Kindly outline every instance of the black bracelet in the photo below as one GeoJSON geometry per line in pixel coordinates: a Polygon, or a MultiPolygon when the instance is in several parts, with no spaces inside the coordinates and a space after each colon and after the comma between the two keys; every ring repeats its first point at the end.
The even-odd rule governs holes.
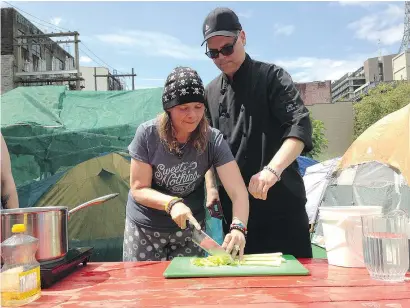
{"type": "Polygon", "coordinates": [[[278,181],[282,180],[281,179],[281,178],[278,172],[276,171],[272,168],[268,166],[266,166],[262,169],[270,171],[272,173],[277,177],[278,181]]]}
{"type": "Polygon", "coordinates": [[[174,198],[176,199],[172,199],[168,204],[166,208],[166,212],[170,215],[170,213],[172,209],[172,208],[175,204],[180,202],[184,202],[184,199],[182,198],[174,198]]]}

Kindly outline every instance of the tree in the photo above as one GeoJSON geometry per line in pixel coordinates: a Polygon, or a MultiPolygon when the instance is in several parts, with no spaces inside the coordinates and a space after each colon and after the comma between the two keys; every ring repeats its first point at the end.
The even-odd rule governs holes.
{"type": "Polygon", "coordinates": [[[400,81],[392,83],[381,83],[367,93],[369,94],[364,95],[360,101],[354,104],[354,140],[359,136],[369,127],[385,116],[400,109],[410,103],[410,82],[406,81],[400,81]]]}
{"type": "Polygon", "coordinates": [[[317,120],[313,119],[310,115],[311,123],[312,121],[313,134],[312,132],[313,138],[313,150],[308,153],[306,153],[306,156],[312,158],[316,158],[326,149],[328,145],[328,141],[325,137],[324,133],[325,129],[324,122],[319,120],[317,120]]]}

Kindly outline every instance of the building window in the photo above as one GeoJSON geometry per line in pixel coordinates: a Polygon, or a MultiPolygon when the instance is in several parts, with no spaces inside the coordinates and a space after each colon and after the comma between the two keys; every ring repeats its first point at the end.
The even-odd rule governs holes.
{"type": "Polygon", "coordinates": [[[33,71],[40,71],[40,58],[33,54],[33,71]]]}
{"type": "Polygon", "coordinates": [[[33,40],[32,45],[32,54],[38,56],[36,57],[41,58],[41,50],[40,46],[36,40],[33,40]]]}

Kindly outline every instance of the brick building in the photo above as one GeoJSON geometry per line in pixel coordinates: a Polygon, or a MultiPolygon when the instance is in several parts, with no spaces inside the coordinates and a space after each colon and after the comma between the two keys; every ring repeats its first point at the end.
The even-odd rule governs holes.
{"type": "Polygon", "coordinates": [[[325,81],[317,81],[302,83],[296,83],[296,86],[300,92],[302,98],[306,106],[309,106],[317,104],[327,104],[332,102],[331,93],[331,83],[330,79],[325,81]]]}

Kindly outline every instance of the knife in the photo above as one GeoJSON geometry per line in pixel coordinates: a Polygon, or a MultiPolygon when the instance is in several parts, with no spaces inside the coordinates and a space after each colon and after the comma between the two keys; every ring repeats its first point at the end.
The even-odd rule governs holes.
{"type": "Polygon", "coordinates": [[[201,230],[197,230],[189,221],[189,225],[192,232],[192,238],[193,242],[197,244],[199,246],[209,254],[215,256],[227,256],[231,257],[231,255],[225,251],[225,249],[221,246],[213,239],[209,236],[203,231],[201,230]]]}

